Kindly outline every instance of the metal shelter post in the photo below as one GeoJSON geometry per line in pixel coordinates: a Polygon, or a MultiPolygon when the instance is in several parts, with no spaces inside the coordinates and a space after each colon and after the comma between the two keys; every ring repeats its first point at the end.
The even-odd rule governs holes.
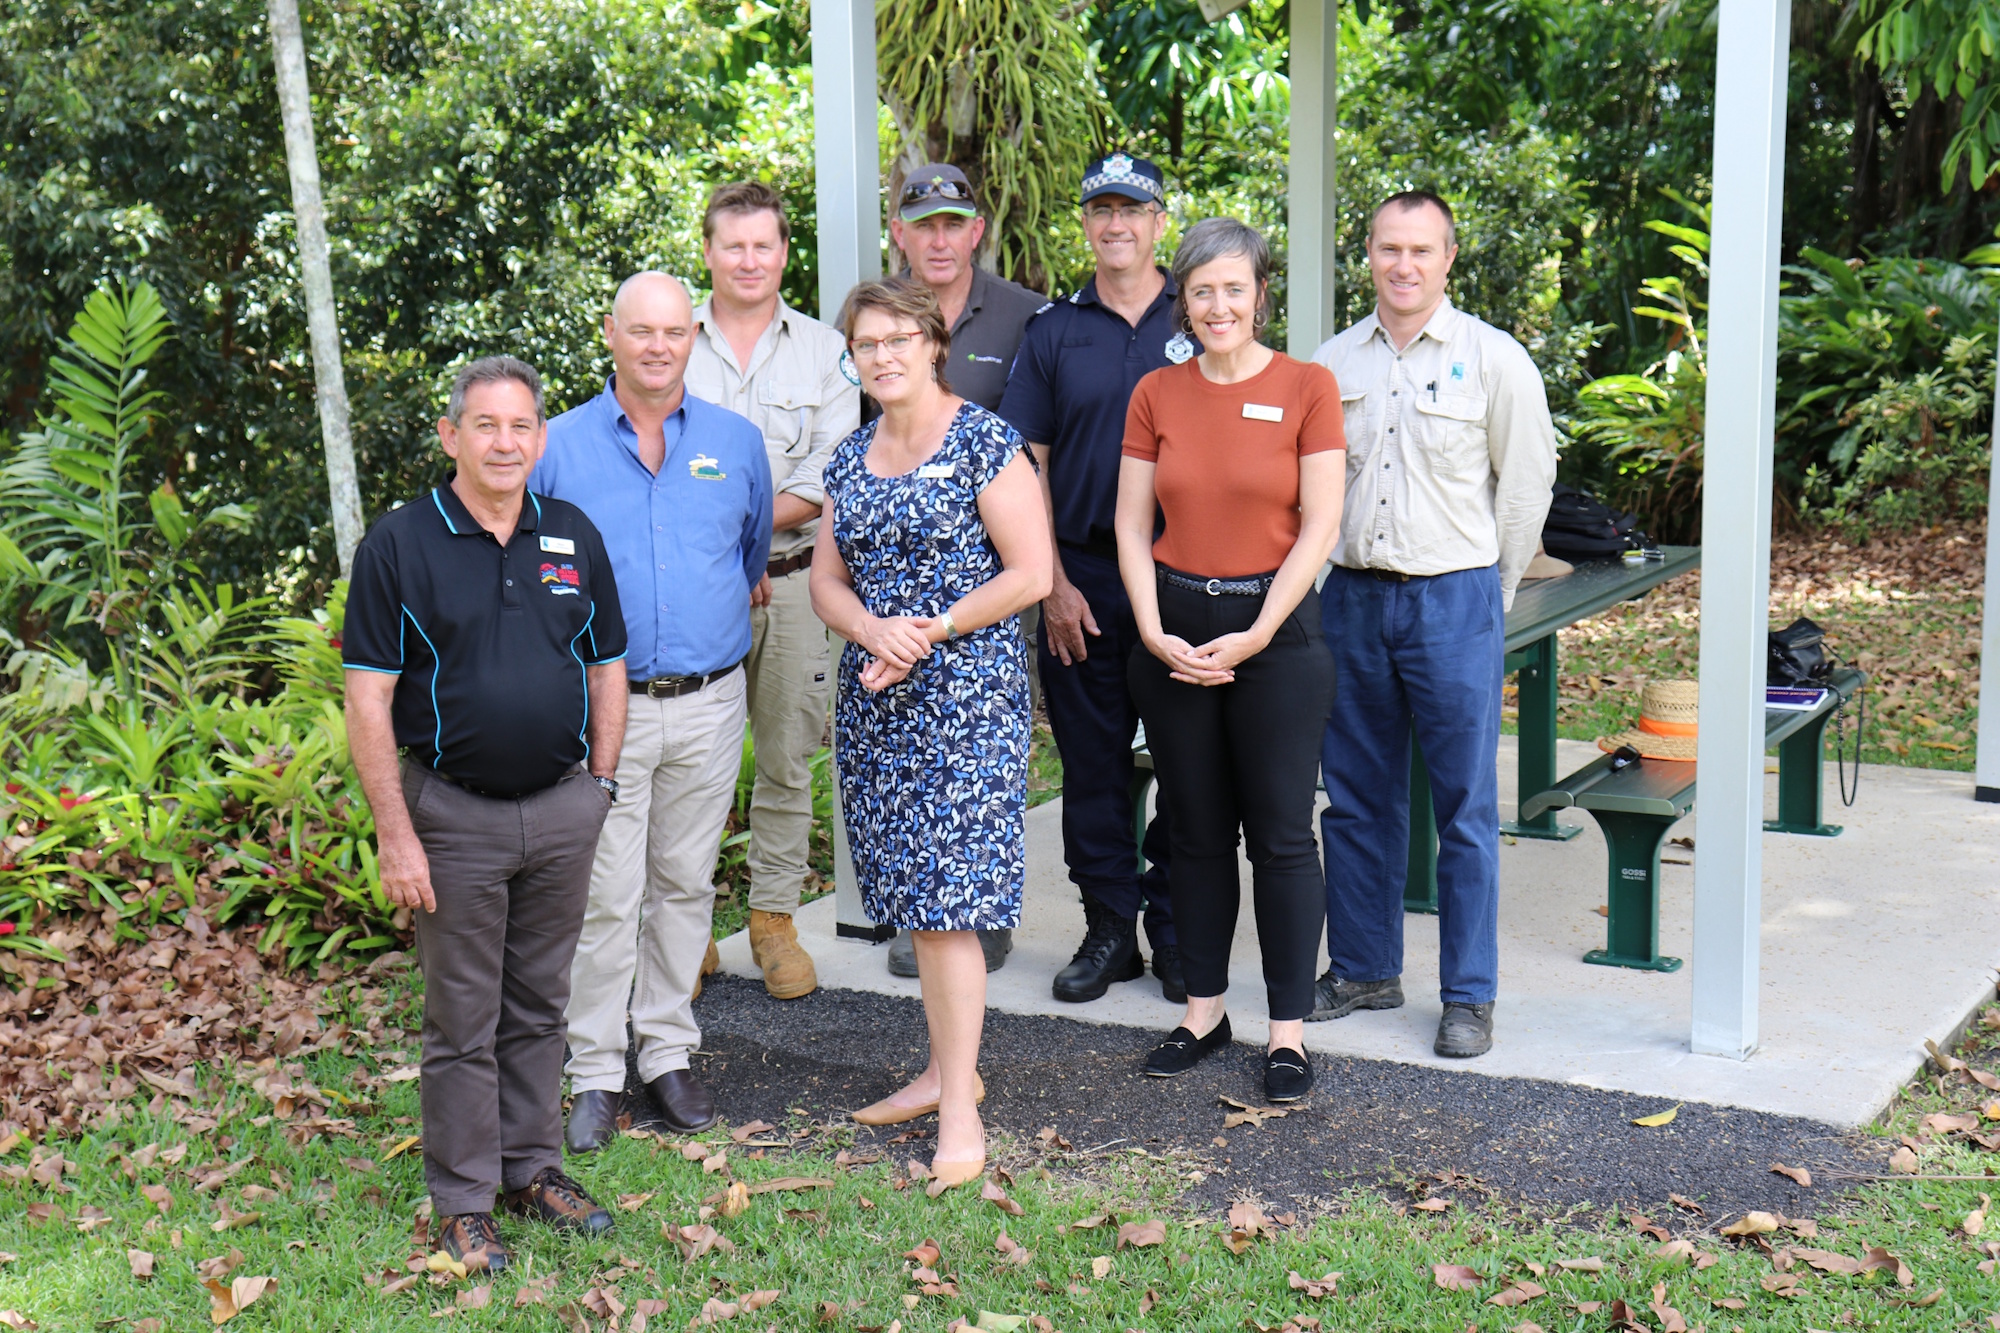
{"type": "MultiPolygon", "coordinates": [[[[874,0],[811,0],[810,15],[814,83],[815,155],[820,318],[831,323],[848,291],[859,281],[880,276],[882,227],[878,130],[878,96],[874,0]]],[[[872,939],[882,938],[863,912],[837,795],[833,831],[836,892],[836,929],[839,935],[872,939]]],[[[842,641],[829,632],[829,673],[835,673],[842,641]]]]}
{"type": "Polygon", "coordinates": [[[1299,359],[1309,359],[1321,342],[1335,334],[1337,223],[1335,207],[1338,12],[1336,0],[1293,0],[1290,9],[1290,152],[1288,168],[1288,353],[1299,359]]]}
{"type": "Polygon", "coordinates": [[[1988,504],[1979,703],[1976,734],[1975,799],[1984,802],[2000,802],[2000,599],[1995,596],[2000,587],[2000,522],[1994,518],[1994,504],[2000,497],[2000,383],[1996,383],[1988,504]]]}
{"type": "Polygon", "coordinates": [[[1702,516],[1703,551],[1698,758],[1702,812],[1695,862],[1691,1045],[1694,1052],[1746,1059],[1758,1045],[1765,686],[1779,270],[1790,5],[1782,0],[1721,0],[1719,11],[1707,395],[1702,516]]]}

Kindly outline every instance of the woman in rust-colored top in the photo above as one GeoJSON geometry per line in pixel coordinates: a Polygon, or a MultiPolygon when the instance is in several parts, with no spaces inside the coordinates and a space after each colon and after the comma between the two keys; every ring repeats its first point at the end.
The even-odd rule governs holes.
{"type": "Polygon", "coordinates": [[[1311,825],[1320,744],[1334,689],[1333,662],[1322,641],[1315,580],[1337,536],[1346,467],[1339,392],[1331,371],[1278,354],[1255,339],[1267,318],[1269,251],[1260,234],[1234,219],[1209,219],[1189,229],[1173,261],[1180,327],[1200,340],[1201,355],[1142,378],[1128,408],[1116,521],[1120,566],[1142,641],[1127,669],[1171,822],[1169,880],[1189,999],[1182,1023],[1148,1056],[1148,1075],[1178,1075],[1231,1039],[1224,995],[1240,897],[1236,852],[1239,833],[1247,840],[1270,1021],[1265,1090],[1269,1102],[1296,1101],[1313,1085],[1302,1043],[1303,1021],[1314,1007],[1314,979],[1325,910],[1325,887],[1311,825]]]}

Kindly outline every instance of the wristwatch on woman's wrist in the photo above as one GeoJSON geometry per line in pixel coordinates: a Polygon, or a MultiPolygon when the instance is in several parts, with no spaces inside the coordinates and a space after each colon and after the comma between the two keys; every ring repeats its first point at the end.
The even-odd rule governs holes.
{"type": "Polygon", "coordinates": [[[960,636],[950,610],[946,610],[939,619],[946,640],[953,640],[960,636]]]}
{"type": "Polygon", "coordinates": [[[615,804],[619,793],[619,784],[614,778],[593,775],[593,781],[606,792],[611,802],[615,804]]]}

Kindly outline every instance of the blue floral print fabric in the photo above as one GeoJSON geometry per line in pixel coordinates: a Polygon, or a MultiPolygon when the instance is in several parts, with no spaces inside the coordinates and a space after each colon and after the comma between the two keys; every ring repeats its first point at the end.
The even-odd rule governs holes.
{"type": "MultiPolygon", "coordinates": [[[[835,709],[835,754],[844,817],[864,907],[873,922],[902,929],[961,930],[1018,926],[1025,872],[1025,818],[1030,726],[1027,660],[1018,615],[935,646],[904,680],[875,694],[863,689],[858,676],[871,657],[852,643],[841,654],[835,709]]],[[[877,425],[869,423],[843,441],[825,468],[824,487],[833,504],[832,533],[862,603],[875,616],[935,617],[1003,570],[978,511],[976,498],[1024,446],[1018,433],[997,416],[968,402],[957,411],[938,450],[920,467],[902,476],[876,476],[864,462],[877,425]]]]}

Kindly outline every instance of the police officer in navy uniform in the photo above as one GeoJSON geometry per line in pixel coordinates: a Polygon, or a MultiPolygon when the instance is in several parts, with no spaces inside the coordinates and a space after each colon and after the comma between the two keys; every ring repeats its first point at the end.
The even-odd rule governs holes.
{"type": "Polygon", "coordinates": [[[1197,354],[1199,345],[1173,326],[1174,283],[1154,254],[1165,227],[1163,177],[1151,161],[1115,152],[1088,165],[1080,192],[1083,228],[1097,262],[1093,277],[1069,298],[1044,305],[1028,322],[999,412],[1031,443],[1051,513],[1058,554],[1052,592],[1043,603],[1038,664],[1046,708],[1064,766],[1063,836],[1070,877],[1082,893],[1087,932],[1073,959],[1052,982],[1055,999],[1079,1003],[1100,998],[1112,983],[1139,979],[1146,967],[1137,945],[1137,920],[1143,910],[1156,974],[1166,999],[1186,1000],[1165,875],[1166,813],[1157,815],[1143,842],[1151,868],[1142,874],[1134,842],[1132,744],[1139,717],[1127,684],[1126,662],[1140,640],[1118,568],[1113,522],[1128,401],[1141,376],[1197,354]]]}

